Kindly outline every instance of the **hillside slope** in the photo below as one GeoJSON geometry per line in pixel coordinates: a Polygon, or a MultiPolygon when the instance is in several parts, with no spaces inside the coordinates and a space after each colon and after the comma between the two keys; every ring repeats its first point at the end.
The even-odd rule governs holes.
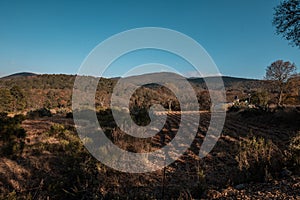
{"type": "Polygon", "coordinates": [[[36,76],[37,74],[29,72],[21,72],[19,73],[12,74],[1,78],[0,79],[11,79],[23,77],[36,76]]]}
{"type": "MultiPolygon", "coordinates": [[[[70,110],[71,106],[72,95],[73,87],[76,75],[62,75],[64,74],[52,75],[46,74],[42,75],[38,75],[30,73],[20,73],[5,77],[0,79],[0,111],[11,112],[32,110],[42,108],[55,109],[60,108],[70,110]],[[11,89],[19,91],[18,100],[15,102],[11,89]]],[[[229,77],[222,77],[226,89],[227,99],[228,102],[232,102],[237,95],[241,99],[245,99],[249,98],[249,94],[254,95],[258,92],[268,92],[268,99],[271,103],[276,101],[276,89],[272,83],[268,81],[229,77]]],[[[110,101],[110,97],[113,91],[114,86],[119,79],[117,78],[105,79],[107,78],[101,78],[99,82],[96,97],[96,107],[109,107],[110,101]]],[[[190,78],[189,81],[197,94],[200,105],[203,109],[209,109],[210,105],[210,99],[205,82],[203,78],[190,78]]],[[[144,97],[142,100],[146,100],[144,95],[148,92],[150,96],[154,97],[166,107],[167,107],[169,95],[176,108],[177,101],[175,97],[163,87],[143,87],[143,91],[137,92],[144,97]]],[[[300,80],[297,80],[291,89],[292,93],[286,95],[286,101],[290,104],[300,104],[299,93],[297,89],[300,85],[300,80]]],[[[211,82],[215,81],[216,77],[207,77],[206,79],[211,82]]],[[[168,76],[168,73],[162,73],[159,75],[168,76]]],[[[144,103],[138,102],[139,106],[144,103]]],[[[143,77],[137,76],[138,79],[143,77]]]]}

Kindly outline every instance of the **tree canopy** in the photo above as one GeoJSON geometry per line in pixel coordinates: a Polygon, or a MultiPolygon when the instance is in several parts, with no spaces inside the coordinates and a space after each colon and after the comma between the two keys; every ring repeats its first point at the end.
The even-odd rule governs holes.
{"type": "Polygon", "coordinates": [[[276,81],[276,84],[279,89],[278,103],[280,106],[282,102],[282,98],[284,90],[285,90],[287,81],[296,73],[296,65],[289,62],[289,61],[278,60],[274,62],[269,66],[268,66],[266,70],[266,74],[265,79],[270,80],[276,81]]]}
{"type": "Polygon", "coordinates": [[[291,45],[300,47],[300,0],[286,0],[282,2],[276,7],[275,6],[275,11],[273,21],[273,25],[275,26],[277,34],[281,35],[290,42],[291,45]]]}

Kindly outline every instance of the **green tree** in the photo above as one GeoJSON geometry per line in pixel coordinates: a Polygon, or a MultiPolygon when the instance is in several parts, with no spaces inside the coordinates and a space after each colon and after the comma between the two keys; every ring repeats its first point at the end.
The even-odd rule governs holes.
{"type": "Polygon", "coordinates": [[[14,98],[13,105],[13,110],[16,111],[23,110],[26,106],[26,102],[25,97],[20,87],[15,85],[16,86],[13,86],[10,90],[10,92],[13,98],[14,98]]]}
{"type": "Polygon", "coordinates": [[[290,78],[296,74],[296,66],[288,61],[284,62],[283,60],[278,60],[274,62],[269,66],[267,67],[266,72],[265,79],[275,81],[276,85],[277,86],[279,91],[278,96],[278,105],[281,105],[282,103],[283,95],[284,91],[287,87],[288,81],[290,78]]]}
{"type": "Polygon", "coordinates": [[[8,89],[3,89],[5,88],[1,89],[0,90],[0,112],[9,112],[13,110],[13,97],[8,89]]]}
{"type": "Polygon", "coordinates": [[[273,25],[275,26],[277,34],[281,35],[290,42],[291,45],[300,47],[300,0],[286,0],[282,2],[276,7],[275,6],[275,11],[273,21],[273,25]]]}
{"type": "Polygon", "coordinates": [[[26,118],[22,115],[17,115],[13,118],[8,117],[5,113],[0,113],[0,141],[2,145],[2,146],[0,150],[0,154],[7,156],[17,156],[17,154],[21,154],[24,148],[25,143],[26,133],[24,129],[21,126],[22,121],[26,118]]]}
{"type": "Polygon", "coordinates": [[[270,98],[270,96],[268,92],[264,90],[261,90],[256,92],[251,95],[251,102],[256,105],[258,105],[265,108],[267,105],[270,98]]]}

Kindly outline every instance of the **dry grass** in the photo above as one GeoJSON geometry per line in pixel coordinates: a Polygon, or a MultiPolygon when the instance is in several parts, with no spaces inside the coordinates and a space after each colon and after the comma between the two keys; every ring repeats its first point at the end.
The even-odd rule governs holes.
{"type": "MultiPolygon", "coordinates": [[[[48,198],[53,199],[81,199],[102,198],[106,199],[119,198],[135,198],[158,199],[162,198],[162,186],[163,170],[159,170],[153,173],[137,174],[122,173],[109,168],[97,161],[87,152],[74,131],[72,120],[61,117],[48,117],[35,120],[24,120],[23,125],[27,132],[27,140],[23,154],[16,159],[0,157],[0,184],[1,198],[16,197],[42,199],[48,198]]],[[[165,171],[165,199],[174,198],[186,199],[207,197],[208,198],[237,197],[240,193],[232,188],[241,181],[247,185],[248,178],[244,175],[251,172],[256,163],[260,164],[263,156],[264,160],[264,166],[268,166],[268,173],[272,173],[272,182],[279,180],[281,169],[274,168],[274,157],[281,159],[276,153],[288,150],[288,145],[291,138],[300,128],[294,125],[287,129],[283,126],[277,126],[271,117],[243,117],[238,113],[228,114],[223,132],[214,149],[201,161],[198,156],[200,146],[205,136],[210,119],[210,113],[201,113],[199,129],[194,141],[189,150],[175,162],[168,166],[165,171]],[[241,159],[235,159],[239,155],[241,159]],[[228,191],[225,195],[222,191],[228,191]],[[265,138],[264,140],[256,138],[265,138]]],[[[163,145],[158,138],[163,134],[169,135],[169,141],[176,134],[179,118],[175,113],[161,132],[149,140],[135,140],[127,136],[110,123],[110,127],[104,127],[108,134],[112,134],[113,142],[121,148],[137,152],[148,152],[159,148],[163,145]]],[[[299,186],[292,183],[294,191],[288,191],[285,197],[289,198],[299,191],[299,186]]],[[[245,193],[250,194],[249,189],[245,193]]],[[[249,188],[253,187],[250,182],[249,188]]],[[[262,194],[267,196],[266,191],[262,194]]],[[[265,180],[265,170],[263,176],[265,180]]],[[[271,188],[272,192],[276,190],[271,188]]]]}

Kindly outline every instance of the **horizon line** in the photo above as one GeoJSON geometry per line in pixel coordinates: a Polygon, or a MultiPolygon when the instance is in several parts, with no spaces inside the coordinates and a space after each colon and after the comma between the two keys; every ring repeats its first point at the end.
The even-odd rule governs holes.
{"type": "MultiPolygon", "coordinates": [[[[11,76],[16,76],[20,74],[35,74],[31,76],[33,76],[38,75],[63,75],[78,76],[78,74],[66,73],[41,73],[29,71],[18,71],[18,72],[7,74],[0,75],[0,79],[8,78],[11,76]]],[[[264,80],[262,77],[262,79],[250,77],[246,77],[234,76],[222,74],[220,73],[221,74],[202,76],[187,76],[182,74],[178,74],[186,78],[191,79],[203,78],[220,77],[226,77],[237,78],[255,80],[264,80]]],[[[128,76],[123,77],[121,76],[102,76],[100,77],[88,75],[83,75],[85,76],[89,76],[97,78],[103,78],[110,79],[123,78],[130,77],[139,76],[147,74],[164,73],[173,73],[171,72],[153,72],[151,73],[139,74],[128,76]]]]}

